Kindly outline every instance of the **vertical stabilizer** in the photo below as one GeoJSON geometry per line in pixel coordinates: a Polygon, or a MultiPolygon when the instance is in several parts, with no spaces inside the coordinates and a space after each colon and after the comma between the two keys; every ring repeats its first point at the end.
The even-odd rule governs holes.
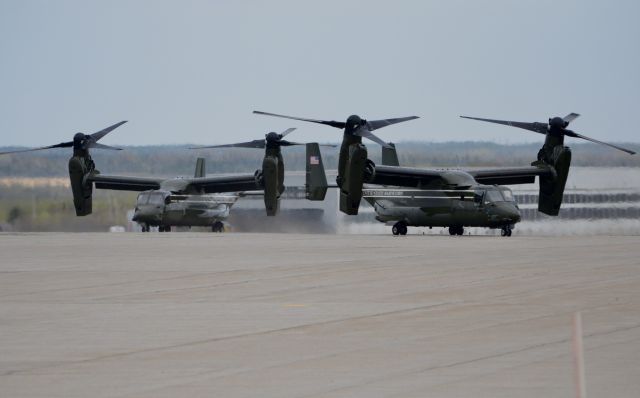
{"type": "Polygon", "coordinates": [[[197,158],[197,159],[194,176],[196,178],[206,177],[206,172],[205,159],[203,158],[197,158]]]}
{"type": "Polygon", "coordinates": [[[388,147],[382,146],[382,165],[391,166],[399,166],[399,162],[396,150],[395,144],[391,143],[388,143],[388,147]]]}
{"type": "Polygon", "coordinates": [[[307,199],[313,201],[320,201],[324,200],[328,186],[324,167],[318,143],[308,143],[306,146],[306,181],[305,186],[307,199]]]}

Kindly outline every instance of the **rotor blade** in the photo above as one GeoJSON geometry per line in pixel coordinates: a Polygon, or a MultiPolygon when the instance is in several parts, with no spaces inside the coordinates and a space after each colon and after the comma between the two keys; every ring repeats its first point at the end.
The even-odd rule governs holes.
{"type": "MultiPolygon", "coordinates": [[[[286,141],[287,140],[281,140],[279,142],[281,146],[303,145],[306,145],[306,143],[302,143],[286,141]]],[[[338,146],[339,145],[329,144],[319,144],[319,146],[326,147],[332,147],[334,148],[338,146]]]]}
{"type": "Polygon", "coordinates": [[[254,114],[258,114],[278,117],[309,122],[327,125],[333,127],[341,129],[345,128],[346,124],[345,122],[331,121],[318,120],[314,119],[301,118],[283,115],[259,111],[253,111],[254,114]]]}
{"type": "Polygon", "coordinates": [[[288,128],[288,129],[281,133],[281,137],[284,137],[289,134],[295,130],[297,129],[295,128],[288,128]]]}
{"type": "Polygon", "coordinates": [[[248,148],[265,148],[265,140],[264,139],[260,140],[255,140],[247,142],[236,143],[232,144],[217,145],[209,146],[191,147],[188,149],[198,149],[221,148],[229,148],[233,147],[248,148]]]}
{"type": "Polygon", "coordinates": [[[570,137],[579,138],[596,143],[611,147],[618,150],[628,153],[632,155],[636,153],[634,151],[627,149],[608,143],[597,140],[580,134],[574,132],[570,130],[565,130],[565,135],[570,137]]]}
{"type": "Polygon", "coordinates": [[[373,131],[380,128],[385,127],[390,125],[407,121],[412,120],[419,118],[418,116],[412,116],[408,117],[396,118],[377,120],[367,121],[367,126],[369,131],[373,131]]]}
{"type": "Polygon", "coordinates": [[[530,123],[524,122],[508,121],[492,119],[478,118],[477,117],[459,116],[462,118],[477,120],[482,121],[499,124],[515,127],[543,134],[547,134],[548,124],[546,123],[542,123],[536,122],[530,123]]]}
{"type": "Polygon", "coordinates": [[[29,152],[43,150],[55,148],[71,147],[73,146],[73,142],[71,141],[69,142],[65,142],[49,146],[34,148],[18,150],[10,151],[0,152],[0,155],[18,153],[29,152]]]}
{"type": "Polygon", "coordinates": [[[104,137],[107,134],[123,124],[127,122],[128,121],[122,121],[120,122],[115,124],[97,132],[90,135],[92,139],[92,140],[97,141],[104,137]]]}
{"type": "Polygon", "coordinates": [[[104,149],[111,150],[122,150],[122,148],[115,147],[102,144],[96,142],[92,142],[87,145],[88,148],[104,149]]]}
{"type": "Polygon", "coordinates": [[[280,146],[286,146],[303,145],[307,145],[303,143],[292,142],[284,140],[281,140],[278,142],[280,146]]]}
{"type": "Polygon", "coordinates": [[[379,144],[384,147],[391,147],[387,143],[382,140],[369,131],[365,129],[357,129],[356,134],[369,139],[379,144]]]}
{"type": "Polygon", "coordinates": [[[580,116],[579,114],[575,113],[572,112],[563,118],[563,119],[567,124],[572,122],[574,120],[580,116]]]}

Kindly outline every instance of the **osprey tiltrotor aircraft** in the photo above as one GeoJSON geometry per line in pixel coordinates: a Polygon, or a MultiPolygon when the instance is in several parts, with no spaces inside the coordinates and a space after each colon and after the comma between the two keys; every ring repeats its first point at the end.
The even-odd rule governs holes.
{"type": "MultiPolygon", "coordinates": [[[[199,193],[191,194],[178,191],[172,192],[165,189],[150,189],[142,192],[137,196],[136,205],[132,219],[142,226],[142,232],[149,232],[152,226],[158,227],[158,232],[170,232],[172,226],[189,226],[210,227],[213,232],[224,232],[225,226],[223,221],[228,218],[231,208],[240,197],[253,194],[261,195],[262,191],[218,193],[199,193]]],[[[205,158],[197,158],[194,178],[206,178],[205,158]]],[[[160,186],[164,186],[161,181],[160,186]]]]}
{"type": "MultiPolygon", "coordinates": [[[[371,204],[376,214],[376,220],[386,223],[393,223],[392,230],[393,235],[406,235],[408,226],[448,227],[450,235],[463,235],[465,226],[497,228],[502,228],[502,236],[511,236],[513,226],[520,220],[520,213],[511,190],[504,186],[477,183],[470,178],[466,190],[455,187],[422,187],[410,188],[366,185],[363,191],[363,199],[371,204]]],[[[390,143],[391,147],[382,147],[382,164],[386,166],[399,166],[398,156],[394,145],[390,143]]],[[[440,173],[458,173],[458,170],[441,170],[440,173]]],[[[460,173],[459,178],[465,178],[460,173]]]]}
{"type": "MultiPolygon", "coordinates": [[[[272,216],[277,214],[281,194],[284,190],[284,164],[280,153],[281,135],[274,133],[267,134],[262,147],[266,149],[262,169],[252,174],[241,174],[228,176],[206,177],[204,159],[198,159],[194,178],[184,178],[180,177],[168,179],[149,177],[135,177],[104,175],[97,170],[90,154],[90,149],[98,149],[121,150],[98,142],[103,137],[127,121],[123,121],[92,134],[77,133],[71,141],[44,147],[5,152],[0,152],[0,155],[56,148],[73,147],[73,155],[69,160],[69,172],[76,216],[84,216],[92,213],[92,200],[93,188],[100,189],[139,191],[133,220],[139,222],[146,233],[151,226],[158,226],[161,232],[170,231],[172,226],[206,226],[219,233],[223,230],[222,220],[228,216],[229,210],[238,197],[250,194],[263,194],[267,215],[272,216]]],[[[307,148],[316,148],[318,144],[307,144],[307,148]]]]}
{"type": "MultiPolygon", "coordinates": [[[[417,118],[409,117],[368,122],[355,115],[350,116],[346,123],[293,117],[254,111],[256,113],[323,124],[344,130],[338,170],[337,186],[340,190],[340,210],[349,215],[357,215],[360,202],[363,197],[373,205],[380,222],[395,222],[391,230],[394,235],[406,235],[408,226],[435,226],[448,227],[450,235],[463,235],[465,226],[476,226],[502,229],[502,236],[510,236],[512,228],[520,219],[520,213],[510,190],[502,185],[535,183],[536,175],[539,179],[539,194],[538,211],[553,216],[558,215],[570,166],[571,152],[564,144],[564,136],[580,138],[615,148],[631,154],[636,152],[584,136],[567,129],[570,122],[580,115],[572,113],[563,118],[557,117],[549,119],[549,123],[527,123],[475,118],[479,120],[514,126],[537,132],[546,135],[545,142],[538,154],[538,159],[529,166],[492,169],[460,170],[443,170],[400,167],[394,147],[373,135],[371,131],[388,125],[417,118]],[[383,145],[383,165],[376,165],[368,159],[366,147],[362,143],[363,136],[383,145]],[[401,187],[414,189],[395,189],[387,187],[401,187]]],[[[316,170],[315,174],[307,172],[307,184],[310,189],[320,189],[325,174],[316,170]]],[[[307,168],[318,169],[312,165],[307,161],[307,168]]]]}

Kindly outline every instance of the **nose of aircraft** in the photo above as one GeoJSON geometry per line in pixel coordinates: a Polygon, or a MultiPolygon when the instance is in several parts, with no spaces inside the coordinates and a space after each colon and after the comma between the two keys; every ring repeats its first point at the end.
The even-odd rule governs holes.
{"type": "Polygon", "coordinates": [[[150,222],[160,218],[160,213],[158,210],[148,206],[139,206],[135,208],[133,216],[131,221],[142,222],[150,222]]]}
{"type": "Polygon", "coordinates": [[[515,224],[521,220],[521,216],[519,210],[514,203],[508,202],[499,202],[495,204],[494,211],[494,215],[502,221],[506,221],[511,224],[515,224]]]}
{"type": "Polygon", "coordinates": [[[135,222],[141,221],[142,217],[142,213],[139,208],[136,207],[134,211],[134,213],[132,217],[132,221],[137,221],[135,222]]]}

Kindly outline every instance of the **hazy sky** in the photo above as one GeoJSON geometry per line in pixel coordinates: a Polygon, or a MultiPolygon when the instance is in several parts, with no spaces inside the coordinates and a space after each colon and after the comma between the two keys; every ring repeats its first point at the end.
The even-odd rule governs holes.
{"type": "Polygon", "coordinates": [[[386,141],[417,140],[492,140],[502,143],[530,142],[543,139],[534,133],[459,119],[458,114],[526,121],[545,121],[548,116],[582,113],[571,128],[583,134],[607,141],[640,141],[637,116],[640,110],[640,1],[454,1],[184,1],[61,1],[0,0],[0,145],[45,145],[67,140],[77,131],[90,133],[121,120],[131,121],[102,141],[108,144],[136,145],[186,143],[211,144],[256,139],[269,131],[298,127],[291,140],[339,141],[338,129],[250,114],[254,109],[305,117],[343,120],[353,112],[370,119],[418,115],[421,119],[378,131],[386,141]]]}

